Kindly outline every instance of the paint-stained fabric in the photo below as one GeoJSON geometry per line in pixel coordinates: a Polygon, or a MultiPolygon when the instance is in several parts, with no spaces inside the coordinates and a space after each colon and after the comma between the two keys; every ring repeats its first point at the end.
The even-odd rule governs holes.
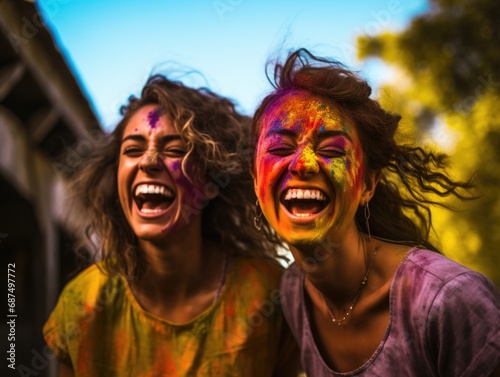
{"type": "Polygon", "coordinates": [[[282,273],[282,267],[262,260],[243,258],[234,258],[231,263],[225,285],[217,302],[188,323],[174,324],[145,311],[137,302],[124,278],[120,276],[107,277],[96,265],[89,267],[68,284],[63,291],[55,308],[43,329],[45,340],[60,361],[72,366],[76,376],[108,377],[117,376],[271,376],[275,365],[290,362],[289,357],[296,357],[296,346],[283,318],[279,302],[279,284],[282,273]]]}
{"type": "Polygon", "coordinates": [[[292,265],[283,276],[282,289],[282,303],[284,313],[299,344],[303,366],[308,376],[320,377],[327,376],[358,376],[455,377],[489,377],[500,361],[500,295],[493,283],[484,276],[460,265],[435,252],[413,248],[400,265],[392,282],[390,293],[390,322],[384,337],[376,351],[366,363],[355,370],[347,373],[336,373],[329,368],[321,357],[312,335],[309,315],[304,303],[304,275],[296,265],[292,265]]]}

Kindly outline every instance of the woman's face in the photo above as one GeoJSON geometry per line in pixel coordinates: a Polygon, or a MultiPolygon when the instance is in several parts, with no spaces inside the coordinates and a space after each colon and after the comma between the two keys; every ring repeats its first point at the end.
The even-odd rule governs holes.
{"type": "Polygon", "coordinates": [[[293,91],[285,94],[273,102],[265,111],[260,121],[261,130],[256,151],[254,176],[255,190],[265,217],[280,236],[290,244],[297,247],[316,244],[327,237],[337,240],[351,227],[355,227],[354,216],[361,200],[365,200],[364,167],[362,148],[353,123],[336,109],[334,105],[320,98],[303,91],[293,91]]]}
{"type": "Polygon", "coordinates": [[[123,133],[121,144],[117,178],[119,198],[124,213],[137,238],[152,240],[164,237],[174,231],[190,225],[200,214],[204,199],[203,194],[203,183],[192,183],[182,171],[181,165],[186,153],[186,148],[177,130],[166,115],[161,115],[156,105],[146,105],[138,110],[131,118],[123,133]]]}

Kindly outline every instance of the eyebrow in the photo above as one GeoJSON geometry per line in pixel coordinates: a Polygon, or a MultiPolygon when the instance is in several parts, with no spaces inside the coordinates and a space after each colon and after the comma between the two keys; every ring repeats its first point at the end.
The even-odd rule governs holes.
{"type": "Polygon", "coordinates": [[[335,137],[342,136],[346,138],[352,143],[353,143],[353,141],[351,137],[347,132],[339,130],[328,130],[321,132],[318,134],[318,138],[321,139],[322,139],[330,137],[335,137]]]}
{"type": "MultiPolygon", "coordinates": [[[[350,135],[344,131],[340,130],[327,130],[319,133],[318,134],[318,138],[320,139],[324,139],[330,137],[337,137],[342,136],[346,138],[352,143],[353,143],[353,141],[350,135]]],[[[296,137],[298,133],[294,131],[288,129],[284,129],[276,130],[271,129],[266,133],[266,137],[268,137],[276,134],[279,135],[293,137],[291,138],[296,137]]]]}
{"type": "Polygon", "coordinates": [[[275,134],[285,136],[294,137],[298,134],[297,133],[291,130],[287,129],[281,129],[277,130],[273,129],[271,129],[266,133],[266,137],[268,137],[275,134]]]}
{"type": "MultiPolygon", "coordinates": [[[[141,142],[145,142],[147,141],[145,137],[141,135],[132,134],[127,136],[122,139],[121,143],[122,145],[125,141],[130,140],[141,142]]],[[[177,140],[181,140],[181,136],[177,134],[172,134],[174,135],[166,135],[160,138],[160,142],[165,143],[165,144],[171,141],[177,140]]]]}

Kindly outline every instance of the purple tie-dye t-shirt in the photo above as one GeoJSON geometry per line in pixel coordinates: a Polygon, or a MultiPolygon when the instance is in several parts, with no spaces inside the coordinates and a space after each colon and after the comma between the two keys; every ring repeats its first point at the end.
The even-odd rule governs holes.
{"type": "Polygon", "coordinates": [[[447,376],[476,377],[489,376],[500,363],[500,295],[493,283],[484,276],[458,264],[435,252],[413,248],[398,268],[392,283],[390,293],[390,321],[386,332],[378,348],[369,360],[354,371],[343,373],[334,372],[326,365],[317,348],[311,330],[310,321],[304,302],[304,275],[296,265],[292,265],[283,276],[281,289],[284,314],[301,349],[301,359],[303,367],[308,377],[335,376],[357,376],[386,377],[397,376],[420,377],[447,376]]]}

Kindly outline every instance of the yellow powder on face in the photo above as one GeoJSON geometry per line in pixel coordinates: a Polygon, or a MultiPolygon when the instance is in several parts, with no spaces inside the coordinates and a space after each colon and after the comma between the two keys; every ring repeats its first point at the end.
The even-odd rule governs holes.
{"type": "Polygon", "coordinates": [[[308,170],[313,169],[316,167],[317,163],[317,158],[315,153],[313,149],[309,146],[308,146],[303,149],[303,150],[300,156],[300,161],[303,166],[308,170]]]}
{"type": "Polygon", "coordinates": [[[334,159],[328,164],[329,173],[333,176],[335,181],[338,182],[338,187],[344,188],[343,189],[343,191],[347,190],[349,178],[348,172],[346,170],[344,160],[334,159]]]}

